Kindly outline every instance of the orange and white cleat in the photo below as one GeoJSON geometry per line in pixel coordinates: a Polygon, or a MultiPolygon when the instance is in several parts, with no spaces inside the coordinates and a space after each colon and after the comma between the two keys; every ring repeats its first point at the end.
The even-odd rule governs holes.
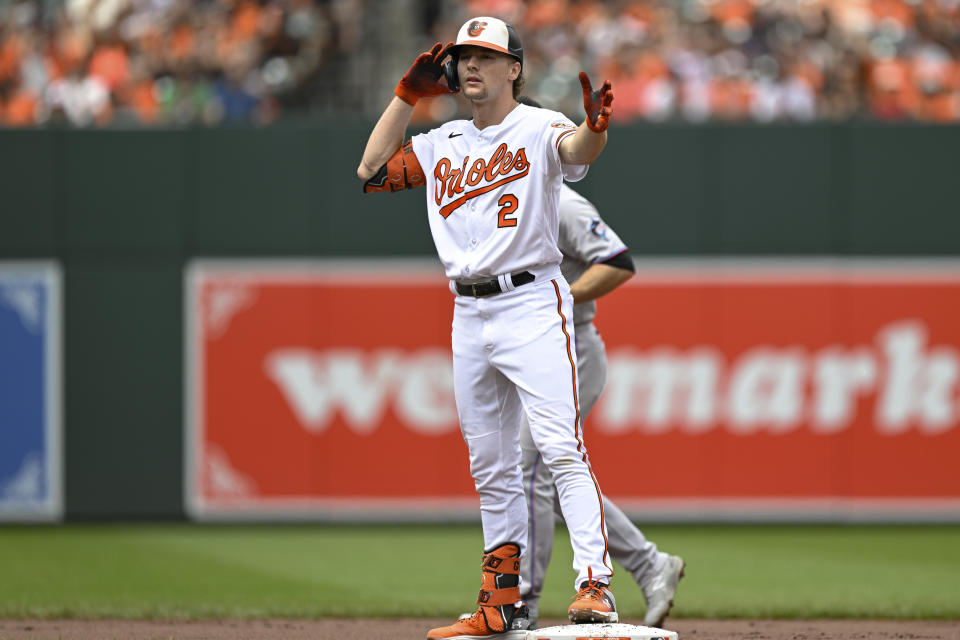
{"type": "Polygon", "coordinates": [[[478,609],[474,614],[462,616],[452,625],[431,629],[427,635],[427,640],[480,640],[493,637],[498,640],[523,640],[529,628],[529,614],[526,606],[520,605],[519,584],[520,555],[518,545],[507,543],[483,555],[481,590],[477,601],[478,609]]]}
{"type": "Polygon", "coordinates": [[[572,623],[576,624],[599,623],[614,623],[619,621],[615,599],[608,585],[592,580],[592,570],[588,569],[589,580],[581,583],[580,588],[568,610],[568,616],[572,623]]]}
{"type": "Polygon", "coordinates": [[[527,608],[523,606],[514,608],[514,612],[508,615],[510,622],[505,628],[499,620],[488,618],[482,606],[472,615],[461,616],[453,625],[430,630],[427,636],[428,640],[478,640],[490,638],[496,640],[525,640],[529,628],[527,608]]]}

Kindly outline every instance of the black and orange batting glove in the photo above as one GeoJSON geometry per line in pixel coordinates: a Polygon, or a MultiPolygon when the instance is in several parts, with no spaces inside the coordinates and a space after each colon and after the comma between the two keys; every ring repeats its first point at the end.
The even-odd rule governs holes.
{"type": "Polygon", "coordinates": [[[440,95],[454,92],[449,89],[445,82],[440,81],[444,74],[441,62],[447,54],[448,49],[453,45],[452,41],[445,46],[438,41],[430,51],[420,54],[398,84],[395,90],[395,95],[411,106],[415,105],[420,98],[440,95]]]}
{"type": "Polygon", "coordinates": [[[605,81],[597,91],[593,91],[589,76],[581,70],[579,77],[583,91],[583,98],[586,115],[587,126],[596,133],[600,133],[606,130],[609,124],[609,119],[612,112],[612,106],[613,96],[611,82],[605,81]]]}

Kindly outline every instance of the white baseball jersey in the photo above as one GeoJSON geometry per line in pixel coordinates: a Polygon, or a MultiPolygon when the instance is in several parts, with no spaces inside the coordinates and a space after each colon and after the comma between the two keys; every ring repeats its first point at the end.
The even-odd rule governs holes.
{"type": "MultiPolygon", "coordinates": [[[[627,247],[615,232],[605,224],[596,208],[586,198],[564,184],[561,190],[559,212],[560,224],[559,229],[558,246],[563,255],[561,270],[565,279],[572,284],[593,264],[607,260],[627,250],[627,247]]],[[[574,305],[574,324],[579,325],[592,321],[596,313],[596,302],[593,300],[574,305]]]]}
{"type": "Polygon", "coordinates": [[[565,116],[550,110],[518,105],[499,124],[477,129],[471,120],[455,120],[412,138],[413,149],[426,176],[426,194],[429,222],[436,248],[448,278],[464,282],[479,281],[541,265],[559,264],[562,257],[558,247],[558,188],[563,180],[578,181],[586,175],[588,165],[565,165],[560,159],[559,142],[576,131],[576,125],[565,116]]]}
{"type": "Polygon", "coordinates": [[[566,165],[560,160],[559,143],[577,127],[560,113],[518,104],[499,124],[478,130],[470,120],[454,121],[412,138],[413,151],[425,175],[429,222],[436,248],[449,279],[468,283],[500,277],[502,292],[488,297],[456,296],[451,339],[454,389],[461,431],[469,449],[471,471],[480,500],[485,550],[510,541],[525,549],[527,538],[527,511],[521,475],[520,424],[526,414],[531,435],[559,487],[561,507],[570,532],[578,585],[592,576],[606,583],[612,574],[599,489],[580,432],[575,351],[570,326],[573,315],[572,298],[560,268],[562,255],[558,247],[559,199],[563,178],[576,182],[587,173],[587,165],[566,165]],[[506,274],[527,270],[535,274],[535,281],[513,288],[506,274]]]}

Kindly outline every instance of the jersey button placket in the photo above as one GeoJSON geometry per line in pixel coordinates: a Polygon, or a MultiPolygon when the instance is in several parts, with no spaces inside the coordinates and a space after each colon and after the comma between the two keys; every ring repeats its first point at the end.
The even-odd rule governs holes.
{"type": "MultiPolygon", "coordinates": [[[[476,232],[477,228],[476,229],[477,222],[475,218],[476,212],[476,202],[471,202],[469,206],[470,210],[469,228],[472,236],[476,232]]],[[[471,237],[469,243],[469,250],[472,251],[478,246],[478,241],[476,237],[471,237]]]]}

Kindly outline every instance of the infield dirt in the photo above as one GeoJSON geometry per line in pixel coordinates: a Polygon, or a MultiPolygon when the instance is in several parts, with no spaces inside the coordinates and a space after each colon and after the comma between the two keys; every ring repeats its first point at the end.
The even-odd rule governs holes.
{"type": "MultiPolygon", "coordinates": [[[[348,619],[329,618],[316,620],[232,620],[168,621],[112,620],[0,620],[0,640],[146,640],[163,639],[192,640],[245,640],[423,640],[429,628],[450,623],[447,619],[348,619]]],[[[960,640],[960,621],[822,620],[709,620],[679,619],[665,626],[677,632],[682,640],[960,640]]],[[[544,626],[565,623],[546,620],[544,626]]]]}

